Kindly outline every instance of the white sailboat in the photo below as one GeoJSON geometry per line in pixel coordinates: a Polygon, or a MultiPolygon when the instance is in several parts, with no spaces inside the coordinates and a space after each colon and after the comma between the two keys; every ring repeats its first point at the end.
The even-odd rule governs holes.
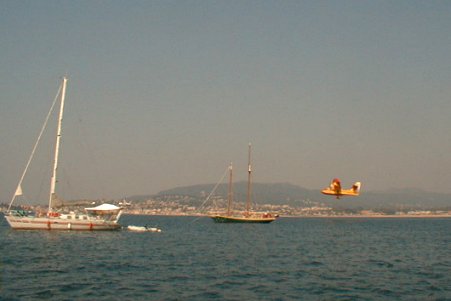
{"type": "Polygon", "coordinates": [[[60,97],[60,108],[59,112],[53,166],[53,173],[51,177],[49,203],[47,214],[38,214],[33,212],[22,210],[11,210],[12,205],[18,196],[22,195],[22,184],[33,157],[47,124],[49,117],[55,106],[57,97],[52,105],[36,142],[29,159],[7,211],[5,217],[9,225],[14,229],[47,230],[113,230],[120,229],[121,226],[118,221],[122,213],[123,208],[110,204],[103,204],[99,206],[91,208],[85,208],[85,213],[68,212],[64,213],[53,209],[54,204],[57,199],[56,192],[58,160],[61,141],[63,114],[67,82],[67,78],[64,77],[58,93],[60,97]]]}

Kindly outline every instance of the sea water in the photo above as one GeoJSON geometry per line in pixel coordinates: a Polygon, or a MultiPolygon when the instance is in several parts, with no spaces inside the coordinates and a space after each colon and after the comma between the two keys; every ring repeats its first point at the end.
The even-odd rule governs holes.
{"type": "Polygon", "coordinates": [[[161,233],[138,233],[125,230],[110,232],[40,231],[23,231],[11,230],[2,216],[0,223],[0,300],[277,300],[451,300],[451,219],[406,219],[324,218],[281,218],[270,224],[217,224],[207,217],[169,217],[124,215],[120,221],[122,225],[146,225],[161,228],[161,233]]]}

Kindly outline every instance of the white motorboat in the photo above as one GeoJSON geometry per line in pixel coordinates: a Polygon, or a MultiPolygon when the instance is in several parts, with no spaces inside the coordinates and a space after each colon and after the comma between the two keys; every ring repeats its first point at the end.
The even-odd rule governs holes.
{"type": "Polygon", "coordinates": [[[126,228],[130,231],[141,232],[162,232],[161,229],[154,227],[142,226],[138,226],[130,225],[126,228]]]}

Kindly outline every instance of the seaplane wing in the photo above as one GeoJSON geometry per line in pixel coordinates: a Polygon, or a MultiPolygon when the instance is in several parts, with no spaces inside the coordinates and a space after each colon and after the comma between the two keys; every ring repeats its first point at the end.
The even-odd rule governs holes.
{"type": "Polygon", "coordinates": [[[328,195],[336,196],[337,200],[338,199],[342,196],[359,196],[360,192],[361,184],[361,182],[355,182],[353,186],[349,189],[342,189],[341,187],[341,183],[339,179],[335,178],[336,179],[333,179],[329,187],[326,188],[321,191],[323,194],[328,195]]]}

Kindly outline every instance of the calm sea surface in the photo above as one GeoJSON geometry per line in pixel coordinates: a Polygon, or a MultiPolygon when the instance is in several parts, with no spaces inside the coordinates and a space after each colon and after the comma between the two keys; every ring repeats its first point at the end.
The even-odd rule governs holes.
{"type": "Polygon", "coordinates": [[[115,232],[74,232],[12,231],[0,214],[0,300],[187,300],[441,300],[451,300],[451,219],[334,219],[282,218],[271,224],[216,224],[208,218],[139,216],[122,216],[121,225],[148,225],[162,227],[163,233],[135,233],[124,230],[115,232]]]}

